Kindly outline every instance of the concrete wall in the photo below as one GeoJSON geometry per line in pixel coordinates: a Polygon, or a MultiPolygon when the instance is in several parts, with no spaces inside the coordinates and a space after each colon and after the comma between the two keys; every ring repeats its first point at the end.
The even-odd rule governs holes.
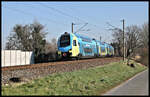
{"type": "Polygon", "coordinates": [[[19,50],[1,50],[1,57],[2,55],[1,60],[1,65],[2,67],[9,66],[24,65],[30,64],[34,64],[34,59],[33,52],[31,51],[26,51],[26,52],[19,50]]]}

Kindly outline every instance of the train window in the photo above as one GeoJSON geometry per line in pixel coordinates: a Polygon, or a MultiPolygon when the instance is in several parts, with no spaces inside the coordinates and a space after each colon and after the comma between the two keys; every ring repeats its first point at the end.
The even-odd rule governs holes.
{"type": "Polygon", "coordinates": [[[65,47],[69,45],[70,45],[70,35],[62,35],[60,38],[60,47],[65,47]]]}
{"type": "Polygon", "coordinates": [[[112,52],[112,50],[113,49],[109,48],[109,52],[112,52]]]}
{"type": "Polygon", "coordinates": [[[107,46],[107,51],[108,53],[109,49],[107,46]]]}
{"type": "Polygon", "coordinates": [[[80,43],[78,42],[79,47],[80,45],[80,43]]]}
{"type": "Polygon", "coordinates": [[[101,47],[101,52],[105,53],[103,52],[105,52],[105,47],[101,47]]]}
{"type": "Polygon", "coordinates": [[[73,46],[77,46],[76,41],[77,40],[73,40],[73,46]]]}
{"type": "Polygon", "coordinates": [[[87,53],[92,53],[92,49],[90,48],[84,48],[84,52],[87,53]]]}
{"type": "Polygon", "coordinates": [[[90,42],[91,42],[91,39],[83,37],[79,37],[83,40],[81,41],[90,42]]]}

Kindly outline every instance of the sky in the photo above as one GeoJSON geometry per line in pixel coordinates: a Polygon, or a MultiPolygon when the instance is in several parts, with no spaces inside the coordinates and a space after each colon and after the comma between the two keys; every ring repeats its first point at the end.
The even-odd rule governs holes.
{"type": "Polygon", "coordinates": [[[46,40],[50,42],[52,38],[54,38],[58,39],[59,36],[65,32],[67,32],[71,33],[71,25],[72,21],[75,24],[73,28],[74,32],[78,31],[77,33],[99,40],[101,35],[103,41],[109,43],[111,43],[113,38],[112,36],[112,32],[108,30],[108,26],[107,22],[108,22],[112,25],[122,29],[122,24],[121,20],[124,19],[125,21],[125,26],[136,25],[140,26],[141,25],[148,21],[148,2],[76,2],[78,1],[74,2],[73,1],[69,2],[51,2],[19,2],[8,2],[4,1],[1,3],[2,7],[1,6],[2,14],[2,35],[1,33],[2,39],[2,44],[4,48],[4,44],[7,40],[7,38],[12,32],[13,27],[17,24],[23,24],[21,25],[31,24],[35,21],[37,21],[43,25],[45,25],[45,31],[49,33],[46,36],[46,40]],[[83,27],[80,31],[77,30],[83,27]]]}

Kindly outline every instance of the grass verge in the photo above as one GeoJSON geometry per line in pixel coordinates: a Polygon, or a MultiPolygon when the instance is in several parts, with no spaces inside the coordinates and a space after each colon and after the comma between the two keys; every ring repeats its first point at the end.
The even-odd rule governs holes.
{"type": "Polygon", "coordinates": [[[72,72],[58,73],[50,75],[49,76],[38,79],[31,81],[28,83],[17,86],[12,85],[8,86],[2,86],[2,91],[1,91],[3,96],[6,95],[99,95],[117,85],[126,80],[130,78],[136,74],[148,68],[143,65],[141,65],[137,63],[133,62],[131,62],[135,64],[135,68],[128,66],[121,61],[119,62],[115,62],[105,66],[99,67],[90,68],[85,70],[81,70],[72,72]]]}

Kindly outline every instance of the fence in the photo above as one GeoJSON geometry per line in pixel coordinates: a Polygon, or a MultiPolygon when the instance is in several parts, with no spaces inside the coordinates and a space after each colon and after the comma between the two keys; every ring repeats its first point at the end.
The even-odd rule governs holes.
{"type": "Polygon", "coordinates": [[[34,64],[34,56],[32,51],[28,51],[14,50],[1,50],[1,56],[2,54],[1,61],[1,66],[3,67],[10,66],[25,65],[30,64],[34,64]]]}

